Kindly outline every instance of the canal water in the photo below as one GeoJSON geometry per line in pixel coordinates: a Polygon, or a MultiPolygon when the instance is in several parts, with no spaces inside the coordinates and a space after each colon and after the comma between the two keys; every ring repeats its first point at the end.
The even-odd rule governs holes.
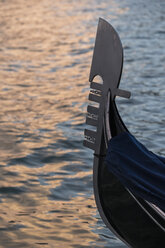
{"type": "Polygon", "coordinates": [[[150,149],[160,155],[165,155],[165,47],[165,2],[161,0],[138,0],[128,0],[124,1],[118,0],[28,0],[0,0],[0,248],[36,248],[40,247],[61,248],[122,248],[127,247],[120,241],[106,228],[99,215],[94,200],[92,184],[92,152],[82,145],[86,110],[88,101],[89,84],[88,80],[98,19],[102,17],[112,24],[118,32],[122,41],[124,49],[124,65],[121,83],[121,88],[130,90],[133,97],[129,100],[117,100],[119,111],[129,130],[150,149]]]}

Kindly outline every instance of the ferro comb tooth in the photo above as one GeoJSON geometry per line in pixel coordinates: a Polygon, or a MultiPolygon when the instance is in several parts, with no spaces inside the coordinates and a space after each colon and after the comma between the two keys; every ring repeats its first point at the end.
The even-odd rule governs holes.
{"type": "Polygon", "coordinates": [[[101,96],[101,91],[99,90],[94,89],[90,89],[90,93],[96,95],[101,96]]]}
{"type": "Polygon", "coordinates": [[[84,131],[84,135],[95,139],[97,134],[96,131],[85,129],[84,131]]]}
{"type": "Polygon", "coordinates": [[[87,112],[91,114],[98,115],[99,111],[99,109],[93,106],[89,105],[88,104],[87,111],[87,112]]]}
{"type": "Polygon", "coordinates": [[[124,90],[120,90],[122,89],[117,88],[115,94],[117,96],[118,96],[129,99],[131,96],[131,92],[124,90]]]}
{"type": "Polygon", "coordinates": [[[89,94],[89,98],[87,98],[91,101],[95,101],[94,102],[100,103],[101,99],[101,97],[97,95],[91,94],[89,94]]]}
{"type": "Polygon", "coordinates": [[[87,147],[88,148],[93,149],[91,150],[95,150],[95,143],[92,143],[86,140],[84,140],[83,143],[83,145],[87,147]]]}
{"type": "Polygon", "coordinates": [[[97,126],[98,122],[97,120],[87,117],[86,118],[86,124],[89,125],[93,126],[97,126]]]}
{"type": "Polygon", "coordinates": [[[90,87],[93,89],[100,90],[101,92],[103,85],[102,84],[94,82],[91,82],[90,87]]]}

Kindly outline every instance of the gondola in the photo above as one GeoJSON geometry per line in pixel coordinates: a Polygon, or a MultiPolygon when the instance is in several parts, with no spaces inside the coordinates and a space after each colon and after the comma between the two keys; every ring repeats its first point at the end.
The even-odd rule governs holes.
{"type": "Polygon", "coordinates": [[[123,48],[119,36],[113,27],[107,22],[100,18],[98,25],[92,62],[89,79],[91,88],[89,96],[90,103],[87,110],[86,124],[93,127],[91,130],[85,129],[84,133],[85,137],[84,141],[84,145],[94,151],[93,174],[93,182],[95,199],[101,217],[108,228],[122,241],[129,247],[138,248],[163,248],[165,245],[165,215],[164,210],[154,203],[136,195],[126,186],[122,182],[118,176],[109,169],[105,161],[106,159],[109,141],[115,137],[118,137],[120,145],[120,136],[124,133],[130,133],[120,116],[115,103],[116,96],[129,98],[131,92],[119,89],[119,85],[122,72],[123,62],[123,48]],[[95,81],[96,76],[101,76],[103,83],[95,82],[95,81]]]}

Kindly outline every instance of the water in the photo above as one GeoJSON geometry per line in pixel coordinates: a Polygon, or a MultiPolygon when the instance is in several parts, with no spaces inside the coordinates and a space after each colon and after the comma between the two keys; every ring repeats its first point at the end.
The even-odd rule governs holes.
{"type": "Polygon", "coordinates": [[[165,60],[165,5],[164,1],[106,0],[101,1],[97,0],[63,0],[59,1],[47,0],[17,0],[13,1],[5,0],[0,0],[0,142],[0,247],[10,248],[19,247],[62,247],[70,248],[87,247],[122,248],[126,247],[104,225],[97,211],[93,195],[92,182],[92,152],[83,147],[82,143],[88,92],[89,88],[88,78],[98,18],[102,17],[110,22],[118,31],[123,43],[125,58],[121,87],[132,91],[132,100],[119,100],[118,105],[120,112],[129,129],[149,148],[161,155],[165,155],[164,139],[165,127],[165,110],[164,106],[165,86],[164,82],[165,60]]]}

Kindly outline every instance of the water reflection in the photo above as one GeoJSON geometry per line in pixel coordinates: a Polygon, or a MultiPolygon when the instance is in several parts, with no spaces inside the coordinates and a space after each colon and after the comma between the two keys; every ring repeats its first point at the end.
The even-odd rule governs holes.
{"type": "Polygon", "coordinates": [[[97,21],[100,15],[110,21],[120,32],[125,50],[126,58],[122,82],[124,87],[131,87],[136,94],[130,102],[119,102],[119,107],[127,124],[132,131],[158,153],[163,154],[165,150],[162,135],[164,131],[164,70],[163,66],[164,56],[162,52],[164,36],[163,27],[164,19],[162,2],[158,1],[146,8],[142,8],[142,0],[137,3],[128,0],[123,3],[116,1],[83,0],[78,2],[73,0],[51,1],[26,0],[8,1],[0,1],[0,124],[0,213],[1,223],[0,227],[1,235],[0,239],[1,247],[82,247],[125,247],[110,231],[106,229],[96,210],[92,187],[92,153],[82,146],[84,123],[89,85],[88,78],[97,21]],[[151,26],[155,38],[151,38],[151,33],[146,34],[146,27],[137,15],[139,8],[143,11],[147,28],[151,26]],[[154,30],[151,15],[154,9],[154,21],[157,25],[154,30]],[[144,97],[149,100],[144,104],[144,97]],[[133,19],[135,25],[130,25],[133,19]],[[152,110],[153,115],[147,115],[152,110]]]}

